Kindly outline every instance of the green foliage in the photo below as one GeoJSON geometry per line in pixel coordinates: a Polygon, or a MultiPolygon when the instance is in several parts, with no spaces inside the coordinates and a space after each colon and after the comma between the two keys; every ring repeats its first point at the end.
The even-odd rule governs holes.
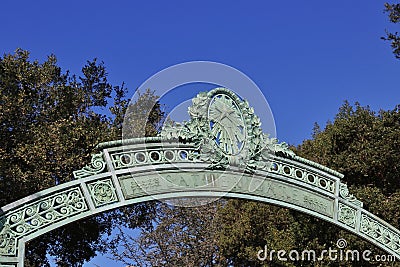
{"type": "Polygon", "coordinates": [[[297,153],[314,161],[339,171],[345,175],[344,181],[351,185],[360,185],[377,187],[381,189],[384,194],[388,195],[400,189],[399,179],[400,175],[400,168],[398,164],[400,160],[400,105],[393,110],[376,112],[371,111],[369,107],[363,107],[356,103],[354,107],[346,102],[340,109],[333,123],[328,124],[323,132],[313,134],[315,139],[305,141],[298,149],[297,153]]]}
{"type": "Polygon", "coordinates": [[[154,91],[147,89],[144,93],[141,92],[137,92],[137,97],[136,101],[132,103],[127,107],[123,123],[123,135],[124,139],[134,138],[141,137],[156,136],[161,129],[162,123],[163,125],[165,115],[162,109],[161,105],[158,101],[158,96],[154,95],[154,91]]]}
{"type": "MultiPolygon", "coordinates": [[[[221,203],[213,203],[201,206],[187,208],[178,206],[171,206],[164,203],[154,203],[151,223],[143,227],[136,237],[127,229],[123,227],[118,227],[115,234],[105,241],[108,245],[106,251],[110,253],[113,259],[129,266],[166,266],[170,267],[179,266],[188,266],[192,267],[203,266],[225,266],[219,264],[222,260],[219,257],[215,234],[219,226],[218,221],[215,216],[218,207],[221,203]]],[[[184,200],[174,200],[174,204],[181,203],[185,203],[184,200]]]]}
{"type": "MultiPolygon", "coordinates": [[[[218,230],[218,245],[222,257],[226,258],[228,264],[234,266],[261,266],[261,262],[257,258],[257,251],[264,249],[264,245],[268,245],[268,249],[276,249],[274,250],[284,249],[288,251],[295,248],[295,237],[293,231],[288,231],[295,222],[287,209],[284,209],[261,203],[234,199],[229,201],[218,210],[218,218],[221,226],[218,230]]],[[[294,266],[290,264],[283,264],[279,266],[294,266]]],[[[277,264],[275,260],[272,263],[277,264]]]]}
{"type": "Polygon", "coordinates": [[[84,76],[79,78],[61,73],[61,69],[56,64],[55,56],[48,57],[47,61],[41,64],[37,61],[29,62],[29,52],[18,49],[14,55],[5,55],[0,61],[0,156],[0,176],[1,180],[0,189],[0,206],[30,194],[72,179],[71,172],[78,169],[85,163],[90,161],[90,155],[95,145],[102,140],[112,139],[116,138],[110,129],[110,121],[103,115],[94,112],[93,107],[105,107],[111,95],[112,86],[107,83],[105,70],[102,63],[98,64],[95,59],[82,68],[84,76]]]}
{"type": "MultiPolygon", "coordinates": [[[[323,131],[315,132],[313,140],[307,140],[297,148],[297,154],[339,171],[346,176],[342,180],[350,185],[350,191],[360,200],[364,203],[364,208],[387,221],[396,227],[399,227],[399,211],[398,206],[400,187],[399,179],[400,175],[400,110],[398,105],[393,110],[374,112],[368,107],[363,107],[357,102],[353,107],[346,101],[340,109],[333,123],[328,123],[323,131]]],[[[335,230],[336,238],[332,239],[345,238],[352,247],[361,251],[368,249],[373,250],[375,254],[386,254],[370,244],[341,230],[335,230]]],[[[369,263],[372,267],[378,263],[369,263]]]]}
{"type": "Polygon", "coordinates": [[[391,22],[396,23],[400,22],[400,4],[393,4],[385,3],[385,12],[388,12],[389,14],[389,18],[391,22]]]}
{"type": "MultiPolygon", "coordinates": [[[[393,33],[386,31],[387,36],[386,37],[382,37],[383,40],[388,40],[391,44],[392,50],[394,54],[397,59],[400,59],[400,37],[397,31],[393,33]]],[[[393,4],[385,3],[385,7],[384,11],[390,15],[388,15],[390,22],[395,23],[400,23],[400,4],[393,4]]]]}

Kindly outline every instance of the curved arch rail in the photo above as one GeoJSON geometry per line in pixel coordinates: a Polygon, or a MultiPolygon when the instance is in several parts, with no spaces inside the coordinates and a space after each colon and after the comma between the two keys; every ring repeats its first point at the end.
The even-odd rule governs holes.
{"type": "Polygon", "coordinates": [[[188,197],[226,197],[246,199],[269,203],[296,210],[327,221],[339,226],[361,237],[400,259],[400,231],[362,208],[362,203],[349,194],[347,186],[340,181],[341,177],[338,173],[307,164],[307,160],[292,159],[276,156],[270,158],[270,167],[251,173],[243,172],[239,167],[228,170],[208,169],[208,163],[194,161],[182,155],[193,150],[194,146],[175,143],[162,144],[161,142],[146,143],[146,150],[141,143],[102,148],[101,153],[94,155],[90,166],[75,172],[76,180],[39,192],[3,207],[1,218],[2,226],[0,234],[0,266],[23,266],[25,243],[56,228],[95,214],[127,205],[158,199],[166,199],[188,197]],[[155,160],[150,158],[155,150],[160,157],[155,160]],[[131,162],[129,157],[136,157],[131,162]]]}

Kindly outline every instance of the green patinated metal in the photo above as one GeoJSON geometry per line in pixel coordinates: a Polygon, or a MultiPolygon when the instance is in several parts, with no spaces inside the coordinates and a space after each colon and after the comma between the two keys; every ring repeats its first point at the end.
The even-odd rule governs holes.
{"type": "Polygon", "coordinates": [[[326,167],[300,157],[294,154],[285,143],[281,143],[262,132],[260,120],[246,101],[242,100],[232,92],[223,88],[219,88],[200,94],[193,100],[193,104],[189,109],[190,121],[166,125],[158,137],[152,137],[113,141],[99,144],[90,164],[82,169],[73,172],[75,180],[37,193],[3,207],[0,217],[0,266],[23,266],[26,242],[57,228],[83,218],[119,207],[156,199],[163,199],[203,197],[226,197],[247,199],[269,203],[297,210],[332,223],[354,233],[400,259],[400,231],[362,208],[362,203],[349,193],[347,186],[341,182],[343,175],[326,167]]]}

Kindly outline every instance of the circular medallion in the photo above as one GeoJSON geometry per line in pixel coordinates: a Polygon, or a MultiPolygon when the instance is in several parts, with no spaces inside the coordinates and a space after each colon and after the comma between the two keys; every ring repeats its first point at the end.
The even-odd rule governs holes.
{"type": "Polygon", "coordinates": [[[246,137],[246,128],[242,113],[237,104],[229,95],[221,93],[215,95],[211,100],[208,109],[208,118],[212,135],[217,146],[227,155],[238,155],[244,146],[246,137]]]}

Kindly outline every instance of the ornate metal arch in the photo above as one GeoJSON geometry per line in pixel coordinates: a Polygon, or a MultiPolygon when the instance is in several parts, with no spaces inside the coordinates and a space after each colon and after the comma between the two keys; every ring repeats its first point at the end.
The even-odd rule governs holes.
{"type": "Polygon", "coordinates": [[[193,105],[189,109],[191,120],[181,124],[175,123],[166,126],[158,137],[121,140],[98,144],[99,153],[93,155],[90,165],[74,172],[75,180],[42,191],[5,206],[1,208],[0,225],[0,267],[23,266],[26,242],[57,228],[86,217],[123,206],[158,199],[166,199],[186,197],[228,197],[254,200],[278,205],[300,211],[325,220],[341,227],[359,236],[400,259],[400,231],[362,208],[362,203],[349,193],[347,186],[341,182],[342,174],[296,155],[283,143],[278,143],[276,139],[271,139],[261,131],[260,121],[246,101],[242,100],[229,90],[222,88],[218,88],[206,93],[200,93],[193,101],[193,105]]]}

